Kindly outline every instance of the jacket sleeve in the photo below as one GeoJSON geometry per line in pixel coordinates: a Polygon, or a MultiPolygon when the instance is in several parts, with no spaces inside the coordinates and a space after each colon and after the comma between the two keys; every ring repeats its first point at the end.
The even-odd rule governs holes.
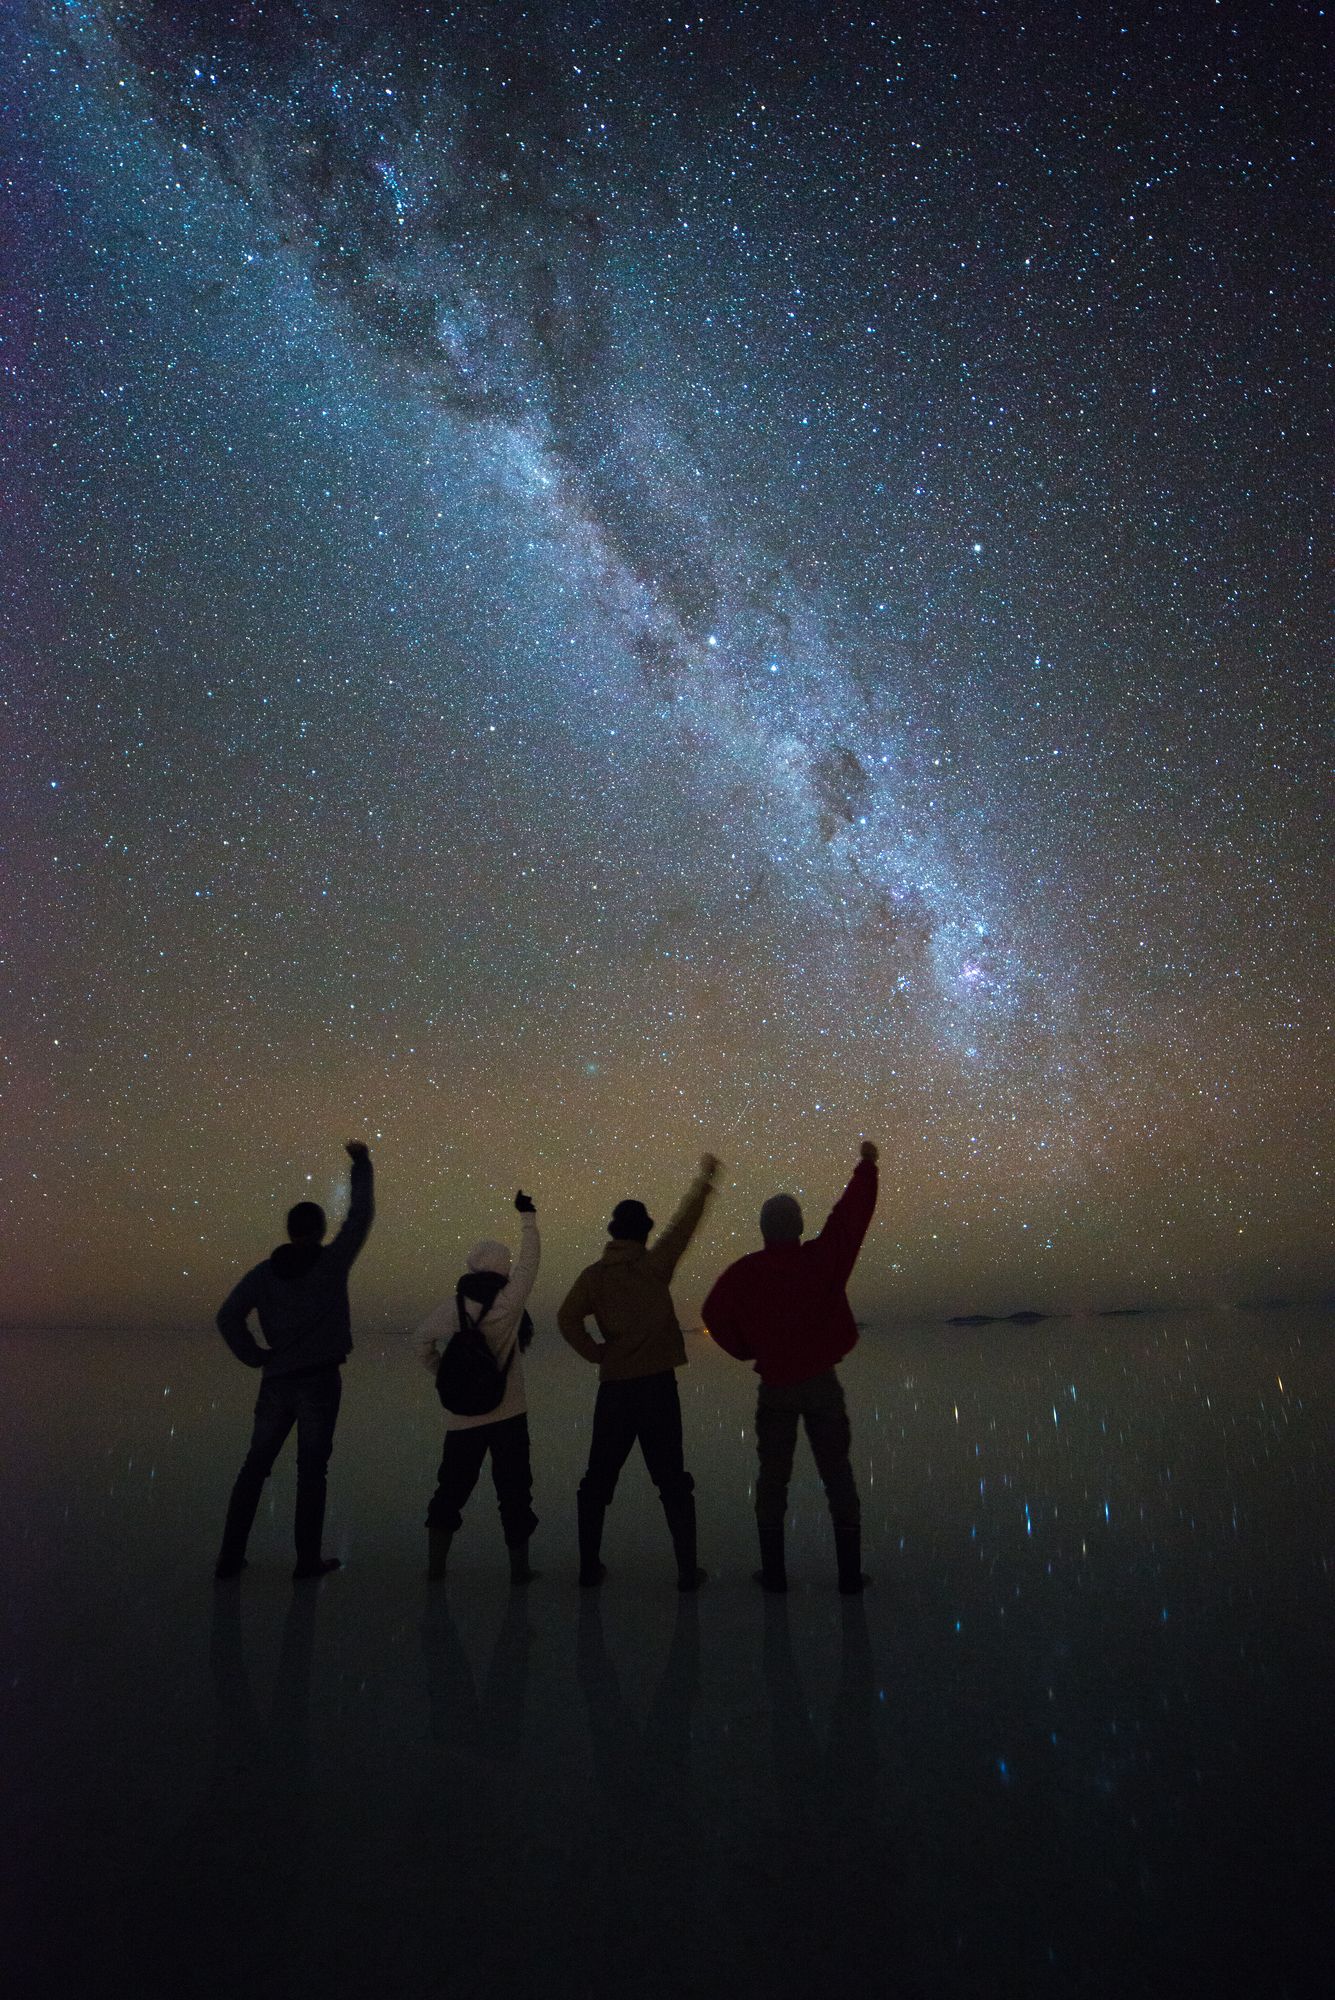
{"type": "Polygon", "coordinates": [[[586,1328],[586,1321],[592,1310],[592,1300],[586,1272],[581,1272],[557,1311],[558,1327],[563,1338],[581,1357],[590,1362],[601,1362],[603,1345],[593,1340],[586,1328]]]}
{"type": "Polygon", "coordinates": [[[248,1316],[256,1306],[258,1293],[257,1278],[259,1267],[255,1267],[238,1282],[217,1313],[216,1322],[219,1331],[234,1355],[248,1367],[262,1367],[270,1351],[259,1345],[249,1327],[248,1316]]]}
{"type": "Polygon", "coordinates": [[[420,1363],[434,1375],[445,1346],[458,1327],[457,1308],[452,1296],[438,1305],[419,1326],[414,1337],[414,1346],[420,1363]]]}
{"type": "Polygon", "coordinates": [[[522,1218],[521,1247],[509,1280],[498,1295],[486,1317],[482,1331],[498,1363],[505,1365],[514,1349],[523,1312],[537,1274],[540,1257],[540,1238],[535,1214],[524,1214],[522,1218]]]}
{"type": "Polygon", "coordinates": [[[364,1154],[352,1160],[349,1210],[327,1254],[341,1263],[345,1269],[350,1268],[363,1246],[374,1219],[374,1170],[370,1157],[364,1154]]]}
{"type": "Polygon", "coordinates": [[[745,1361],[755,1360],[755,1353],[745,1334],[743,1318],[738,1309],[740,1303],[739,1288],[733,1274],[736,1267],[732,1266],[719,1277],[706,1298],[702,1313],[703,1324],[713,1341],[734,1358],[745,1361]]]}
{"type": "Polygon", "coordinates": [[[816,1241],[825,1275],[841,1287],[848,1282],[874,1211],[878,1192],[878,1170],[875,1161],[860,1160],[816,1241]]]}
{"type": "Polygon", "coordinates": [[[698,1174],[670,1222],[660,1233],[647,1255],[646,1261],[665,1282],[670,1280],[696,1230],[713,1191],[713,1183],[698,1174]]]}

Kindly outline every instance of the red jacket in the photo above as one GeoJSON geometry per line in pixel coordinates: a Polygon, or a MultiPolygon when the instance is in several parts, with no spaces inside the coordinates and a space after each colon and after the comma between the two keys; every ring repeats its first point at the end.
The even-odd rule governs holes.
{"type": "Polygon", "coordinates": [[[874,1211],[878,1188],[877,1164],[864,1160],[859,1162],[819,1236],[810,1241],[773,1243],[735,1262],[718,1278],[703,1307],[704,1324],[715,1342],[735,1358],[753,1361],[762,1381],[773,1386],[795,1385],[831,1368],[855,1346],[858,1330],[844,1292],[874,1211]]]}

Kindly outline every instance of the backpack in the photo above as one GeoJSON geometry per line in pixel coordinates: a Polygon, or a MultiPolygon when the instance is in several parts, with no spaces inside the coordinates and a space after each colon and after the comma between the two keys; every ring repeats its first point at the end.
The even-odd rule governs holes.
{"type": "MultiPolygon", "coordinates": [[[[493,1272],[466,1273],[455,1289],[459,1325],[444,1349],[436,1370],[436,1388],[439,1401],[449,1413],[460,1416],[482,1416],[494,1411],[503,1399],[510,1364],[498,1365],[480,1325],[507,1281],[493,1272]],[[476,1322],[467,1315],[466,1300],[480,1306],[476,1322]]],[[[526,1331],[531,1339],[531,1322],[526,1312],[520,1325],[519,1346],[527,1346],[526,1331]]]]}

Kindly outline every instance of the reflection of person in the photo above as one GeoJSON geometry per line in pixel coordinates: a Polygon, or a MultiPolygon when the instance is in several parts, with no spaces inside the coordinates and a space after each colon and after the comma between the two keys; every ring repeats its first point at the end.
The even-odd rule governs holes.
{"type": "MultiPolygon", "coordinates": [[[[818,1991],[825,1983],[832,1956],[840,1966],[846,1990],[873,1992],[885,1986],[884,1967],[893,1958],[893,1916],[902,1865],[891,1844],[895,1817],[879,1812],[879,1749],[876,1732],[876,1671],[863,1598],[854,1595],[841,1604],[839,1669],[832,1691],[824,1674],[814,1682],[815,1659],[808,1653],[807,1686],[798,1667],[786,1599],[766,1597],[763,1613],[763,1678],[770,1725],[769,1773],[774,1793],[762,1806],[767,1869],[755,1919],[774,1961],[784,1965],[790,1992],[818,1991]],[[858,1922],[850,1929],[850,1895],[874,1882],[875,1896],[858,1900],[858,1922]],[[821,1728],[818,1714],[829,1696],[828,1731],[821,1728]],[[773,1893],[776,1880],[784,1885],[781,1897],[773,1893]]],[[[737,1888],[743,1898],[758,1894],[741,1869],[737,1888]]],[[[810,1645],[810,1628],[803,1626],[798,1643],[810,1645]]]]}
{"type": "MultiPolygon", "coordinates": [[[[433,1740],[479,1773],[514,1760],[520,1748],[527,1691],[531,1633],[523,1593],[510,1593],[480,1690],[444,1593],[431,1593],[421,1632],[433,1740]]],[[[470,1842],[476,1841],[478,1829],[478,1799],[470,1800],[470,1842]]]]}
{"type": "Polygon", "coordinates": [[[715,1980],[701,1981],[706,1959],[715,1973],[710,1932],[698,1924],[697,1878],[702,1848],[692,1764],[692,1726],[700,1692],[699,1599],[688,1594],[678,1598],[666,1658],[649,1702],[647,1635],[642,1633],[631,1655],[630,1685],[625,1690],[604,1632],[602,1600],[594,1593],[581,1598],[576,1641],[576,1671],[585,1709],[600,1803],[582,1831],[587,1850],[583,1873],[597,1900],[598,1977],[590,1992],[624,1994],[645,1991],[679,1994],[711,1990],[715,1980]],[[655,1964],[646,1963],[646,1939],[655,1940],[655,1964]]]}
{"type": "Polygon", "coordinates": [[[454,1296],[434,1309],[418,1331],[419,1358],[434,1373],[447,1344],[465,1318],[481,1332],[506,1383],[496,1408],[471,1417],[446,1409],[446,1432],[436,1489],[428,1508],[429,1577],[436,1581],[445,1575],[450,1543],[462,1523],[462,1508],[474,1488],[488,1453],[514,1583],[525,1583],[535,1578],[528,1561],[528,1542],[538,1522],[531,1505],[532,1475],[522,1352],[532,1331],[525,1307],[539,1267],[540,1243],[534,1203],[521,1189],[514,1204],[521,1217],[521,1247],[512,1271],[510,1250],[501,1242],[486,1238],[473,1246],[454,1296]]]}
{"type": "Polygon", "coordinates": [[[172,1828],[147,1824],[139,1830],[154,1861],[120,1906],[129,1928],[116,1938],[117,1961],[134,1970],[119,1982],[96,1977],[66,1985],[48,1983],[43,1990],[92,1993],[121,1990],[148,1996],[251,1992],[257,1967],[298,1964],[306,1946],[303,1901],[319,1829],[314,1825],[310,1712],[318,1623],[328,1610],[317,1591],[288,1592],[277,1666],[270,1698],[263,1708],[254,1696],[245,1643],[266,1646],[273,1630],[263,1597],[248,1599],[237,1589],[213,1592],[209,1648],[214,1730],[211,1766],[198,1810],[172,1828]]]}
{"type": "Polygon", "coordinates": [[[764,1203],[759,1219],[765,1247],[735,1262],[718,1279],[704,1304],[704,1324],[717,1343],[736,1358],[753,1361],[760,1379],[756,1416],[758,1468],[756,1509],[762,1566],[757,1578],[768,1590],[785,1591],[784,1523],[799,1420],[804,1424],[828,1500],[834,1528],[840,1591],[856,1594],[869,1580],[861,1571],[860,1503],[849,1458],[850,1430],[843,1391],[834,1366],[856,1345],[857,1329],[844,1291],[874,1211],[878,1188],[877,1147],[863,1141],[859,1163],[818,1237],[803,1243],[804,1218],[797,1200],[789,1194],[775,1195],[764,1203]]]}
{"type": "Polygon", "coordinates": [[[622,1468],[637,1441],[661,1500],[677,1559],[679,1589],[695,1590],[705,1575],[698,1567],[693,1481],[684,1466],[680,1402],[674,1370],[686,1363],[686,1351],[670,1293],[671,1278],[699,1223],[713,1190],[719,1162],[707,1153],[675,1216],[650,1248],[647,1241],[654,1222],[639,1200],[618,1202],[608,1225],[609,1240],[599,1261],[582,1270],[560,1308],[557,1321],[564,1339],[585,1359],[599,1365],[600,1376],[588,1466],[577,1495],[581,1585],[599,1584],[605,1573],[600,1554],[604,1518],[622,1468]],[[592,1317],[602,1340],[594,1341],[585,1324],[592,1317]]]}
{"type": "Polygon", "coordinates": [[[349,1213],[331,1244],[325,1246],[326,1217],[322,1208],[311,1200],[297,1203],[287,1215],[288,1240],[242,1278],[219,1310],[216,1324],[237,1359],[263,1371],[251,1443],[231,1495],[215,1574],[220,1580],[236,1576],[245,1565],[246,1544],[265,1482],[290,1431],[296,1425],[298,1472],[295,1524],[297,1578],[318,1577],[340,1567],[337,1558],[323,1557],[321,1544],[326,1498],[326,1474],[341,1397],[340,1367],[352,1348],[348,1286],[349,1271],[364,1243],[374,1216],[372,1163],[365,1143],[350,1140],[346,1149],[352,1161],[349,1213]],[[247,1322],[254,1311],[268,1346],[258,1344],[247,1322]]]}
{"type": "MultiPolygon", "coordinates": [[[[472,2000],[548,1991],[535,1966],[550,1978],[547,1917],[554,1857],[539,1835],[535,1769],[549,1776],[546,1747],[530,1754],[524,1740],[532,1633],[529,1592],[507,1589],[498,1630],[487,1644],[490,1616],[470,1594],[459,1618],[448,1591],[427,1591],[420,1630],[429,1712],[429,1738],[412,1759],[419,1775],[411,1798],[400,1798],[389,1822],[390,1842],[380,1848],[387,1879],[402,1876],[394,1901],[379,1897],[377,1913],[387,1911],[381,1950],[368,1954],[366,1930],[359,1930],[353,1991],[451,1993],[472,2000]]],[[[341,1982],[311,1982],[312,1990],[341,1982]]]]}

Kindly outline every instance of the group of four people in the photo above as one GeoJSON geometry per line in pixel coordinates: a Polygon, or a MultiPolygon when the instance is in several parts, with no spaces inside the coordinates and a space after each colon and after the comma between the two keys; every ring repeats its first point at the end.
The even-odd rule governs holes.
{"type": "MultiPolygon", "coordinates": [[[[819,1235],[805,1242],[803,1210],[791,1194],[774,1195],[760,1209],[761,1249],[729,1265],[705,1299],[704,1324],[715,1343],[758,1373],[756,1513],[764,1588],[785,1591],[784,1521],[799,1424],[805,1427],[831,1510],[840,1591],[862,1590],[860,1502],[850,1460],[850,1427],[836,1365],[856,1344],[857,1328],[844,1293],[878,1197],[877,1148],[864,1140],[857,1166],[819,1235]]],[[[651,1244],[654,1220],[638,1199],[616,1204],[602,1256],[580,1272],[557,1312],[560,1332],[575,1352],[600,1370],[589,1459],[576,1496],[580,1584],[591,1588],[603,1581],[602,1528],[622,1468],[637,1442],[664,1509],[682,1591],[699,1587],[694,1483],[685,1466],[676,1370],[688,1360],[670,1285],[715,1188],[720,1162],[707,1153],[678,1211],[651,1244]]],[[[340,1369],[352,1346],[346,1282],[374,1217],[373,1168],[366,1145],[353,1141],[349,1213],[328,1246],[324,1211],[314,1202],[299,1202],[287,1215],[288,1240],[241,1279],[218,1312],[217,1325],[233,1354],[262,1373],[251,1444],[230,1496],[216,1576],[238,1576],[265,1481],[290,1431],[297,1428],[296,1577],[318,1577],[339,1566],[321,1550],[327,1468],[340,1399],[340,1369]],[[250,1331],[254,1312],[266,1345],[250,1331]]],[[[456,1339],[481,1341],[498,1382],[492,1407],[467,1412],[446,1407],[445,1445],[428,1514],[428,1576],[439,1581],[484,1460],[489,1456],[514,1583],[532,1580],[527,1550],[535,1528],[523,1356],[532,1328],[525,1307],[539,1268],[540,1244],[535,1204],[522,1190],[514,1200],[522,1225],[518,1257],[493,1238],[475,1244],[454,1293],[418,1329],[419,1354],[446,1398],[446,1351],[456,1339]]]]}

